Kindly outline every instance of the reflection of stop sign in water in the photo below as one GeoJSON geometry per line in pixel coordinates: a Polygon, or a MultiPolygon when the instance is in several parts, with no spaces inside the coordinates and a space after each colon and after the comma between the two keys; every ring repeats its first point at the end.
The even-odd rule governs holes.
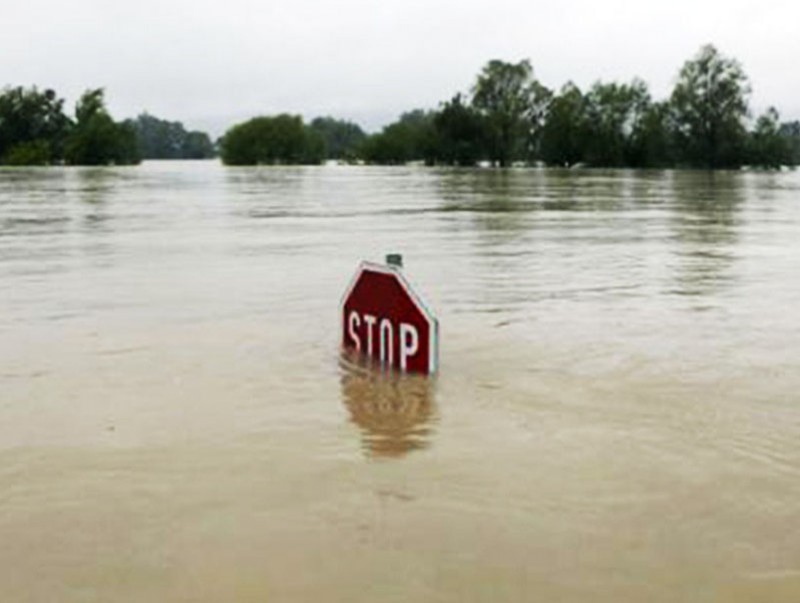
{"type": "Polygon", "coordinates": [[[434,373],[437,367],[437,350],[438,323],[398,270],[392,267],[366,263],[360,266],[343,299],[343,347],[357,351],[366,356],[380,361],[382,365],[399,368],[404,371],[434,373]]]}

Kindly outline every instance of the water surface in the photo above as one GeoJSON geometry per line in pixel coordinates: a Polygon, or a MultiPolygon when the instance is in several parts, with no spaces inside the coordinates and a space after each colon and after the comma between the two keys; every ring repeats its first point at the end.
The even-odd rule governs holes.
{"type": "Polygon", "coordinates": [[[0,171],[0,580],[7,601],[711,601],[792,601],[800,599],[800,363],[800,176],[793,174],[322,167],[318,168],[224,168],[213,162],[156,162],[118,169],[7,169],[0,171]],[[403,252],[407,275],[440,317],[442,370],[436,379],[380,374],[338,353],[338,300],[361,259],[379,260],[388,252],[403,252]]]}

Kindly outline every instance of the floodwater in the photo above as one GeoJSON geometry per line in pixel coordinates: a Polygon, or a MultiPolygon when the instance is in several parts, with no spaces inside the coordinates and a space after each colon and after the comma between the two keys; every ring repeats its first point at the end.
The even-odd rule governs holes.
{"type": "Polygon", "coordinates": [[[800,593],[800,174],[323,167],[226,169],[214,162],[156,163],[121,169],[9,169],[0,171],[0,594],[3,602],[435,601],[794,602],[800,593]],[[360,260],[381,260],[386,252],[403,252],[406,274],[441,320],[441,372],[435,379],[379,373],[339,353],[339,301],[360,260]]]}

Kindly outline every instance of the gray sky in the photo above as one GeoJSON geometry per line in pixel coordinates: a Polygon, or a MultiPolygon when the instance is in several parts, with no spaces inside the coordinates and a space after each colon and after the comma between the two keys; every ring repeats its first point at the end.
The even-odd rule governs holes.
{"type": "Polygon", "coordinates": [[[784,119],[800,119],[800,76],[796,65],[800,54],[800,4],[796,0],[730,1],[672,0],[655,3],[617,0],[497,0],[480,2],[441,0],[284,0],[142,0],[119,2],[112,0],[5,0],[0,15],[0,85],[52,86],[72,105],[84,88],[104,86],[111,111],[118,120],[144,111],[219,135],[236,121],[259,114],[282,112],[302,113],[306,118],[324,114],[355,120],[371,130],[394,120],[400,112],[417,107],[432,108],[458,91],[468,91],[481,67],[490,59],[531,59],[537,78],[553,89],[571,79],[584,88],[597,79],[625,81],[637,76],[647,81],[655,98],[667,97],[681,65],[705,43],[712,42],[725,54],[741,61],[754,89],[751,105],[756,111],[775,104],[784,119]]]}

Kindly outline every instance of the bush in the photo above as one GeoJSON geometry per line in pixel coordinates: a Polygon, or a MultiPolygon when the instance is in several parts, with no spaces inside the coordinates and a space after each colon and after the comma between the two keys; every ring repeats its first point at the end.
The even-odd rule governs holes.
{"type": "Polygon", "coordinates": [[[12,147],[4,154],[0,163],[12,166],[39,165],[48,165],[51,161],[51,152],[50,145],[47,141],[41,140],[32,141],[19,143],[12,147]]]}
{"type": "Polygon", "coordinates": [[[301,117],[283,114],[276,116],[267,116],[257,117],[232,127],[223,137],[220,144],[222,162],[228,165],[238,165],[281,164],[285,165],[320,164],[325,156],[325,144],[321,136],[304,125],[301,117]]]}

